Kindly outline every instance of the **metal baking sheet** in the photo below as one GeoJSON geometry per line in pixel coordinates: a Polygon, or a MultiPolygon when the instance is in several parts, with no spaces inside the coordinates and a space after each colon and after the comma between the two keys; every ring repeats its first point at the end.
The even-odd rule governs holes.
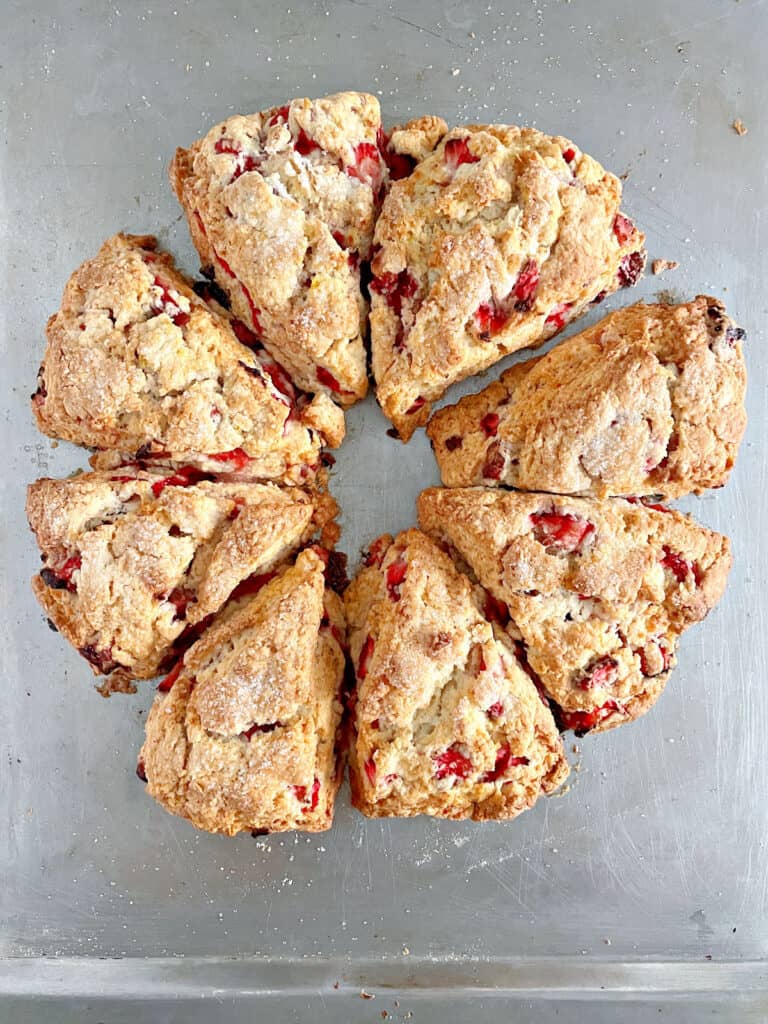
{"type": "MultiPolygon", "coordinates": [[[[411,1],[341,0],[261,2],[5,0],[0,50],[2,231],[3,452],[0,647],[3,680],[0,782],[0,1020],[67,1021],[491,1021],[643,1021],[766,1021],[768,759],[765,755],[768,532],[765,526],[766,358],[763,335],[768,267],[761,231],[767,201],[765,48],[768,8],[756,0],[646,0],[641,4],[593,0],[411,1]],[[719,295],[749,332],[749,429],[733,478],[725,489],[682,504],[707,525],[731,534],[736,558],[727,595],[708,621],[685,636],[677,670],[656,710],[632,726],[577,743],[571,789],[507,825],[365,819],[341,796],[332,833],[232,839],[202,835],[152,804],[133,773],[151,688],[105,701],[95,694],[89,668],[46,626],[27,586],[38,557],[23,517],[24,485],[38,475],[63,475],[85,464],[84,453],[36,434],[27,403],[43,348],[43,329],[70,272],[116,229],[156,233],[190,272],[198,266],[164,171],[177,144],[187,144],[224,116],[349,87],[376,91],[388,123],[427,111],[462,121],[519,121],[566,135],[625,178],[625,208],[647,232],[650,256],[680,261],[676,272],[646,279],[631,297],[719,295]],[[739,136],[730,125],[738,117],[749,131],[739,136]]],[[[366,539],[413,524],[415,496],[439,479],[423,431],[406,447],[386,437],[386,423],[371,399],[353,410],[331,487],[343,506],[344,546],[353,557],[366,539]]],[[[627,300],[615,295],[599,312],[627,300]]]]}

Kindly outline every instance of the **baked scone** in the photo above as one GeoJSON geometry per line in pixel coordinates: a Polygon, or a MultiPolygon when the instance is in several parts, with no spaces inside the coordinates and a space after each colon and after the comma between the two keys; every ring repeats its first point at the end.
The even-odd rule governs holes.
{"type": "Polygon", "coordinates": [[[42,479],[28,487],[27,514],[45,565],[32,581],[33,591],[52,623],[89,662],[96,674],[119,673],[120,678],[150,678],[163,668],[240,586],[272,569],[324,527],[327,539],[334,540],[336,505],[331,496],[265,484],[215,480],[194,467],[183,467],[166,476],[141,470],[88,473],[63,480],[42,479]]]}
{"type": "Polygon", "coordinates": [[[634,719],[648,710],[660,695],[675,661],[678,638],[689,625],[703,618],[723,594],[731,560],[728,539],[700,526],[688,517],[672,510],[617,498],[604,502],[531,493],[478,489],[428,489],[417,500],[421,527],[449,548],[488,593],[486,612],[506,626],[530,675],[553,702],[560,725],[580,733],[604,730],[634,719]]]}
{"type": "Polygon", "coordinates": [[[661,494],[671,499],[726,483],[747,421],[744,405],[746,374],[741,344],[746,332],[732,323],[719,300],[701,295],[683,306],[636,304],[614,312],[594,326],[561,343],[544,356],[515,365],[485,389],[435,413],[427,428],[445,486],[504,485],[520,489],[599,497],[661,494]]]}
{"type": "Polygon", "coordinates": [[[360,262],[369,258],[379,196],[387,177],[387,167],[379,149],[381,126],[379,103],[373,95],[346,91],[317,100],[301,99],[257,114],[230,117],[187,149],[178,149],[170,169],[171,183],[187,216],[192,238],[204,265],[230,299],[233,312],[259,336],[300,387],[309,392],[325,391],[344,407],[362,398],[367,392],[366,358],[363,343],[366,306],[360,287],[360,262]]]}
{"type": "Polygon", "coordinates": [[[342,601],[325,586],[323,560],[308,549],[299,554],[295,564],[267,583],[230,618],[209,628],[160,685],[148,717],[137,772],[147,783],[147,792],[168,811],[186,818],[199,829],[232,835],[243,831],[274,832],[296,829],[313,833],[331,828],[334,801],[342,775],[337,736],[341,713],[340,693],[343,678],[345,632],[342,601]]]}
{"type": "MultiPolygon", "coordinates": [[[[339,446],[344,434],[344,413],[323,394],[311,399],[296,390],[284,370],[268,355],[245,325],[220,318],[206,305],[176,268],[171,255],[158,251],[154,237],[118,234],[105,242],[97,255],[77,269],[65,288],[61,309],[47,323],[48,346],[31,403],[40,429],[48,435],[93,447],[183,463],[193,461],[203,469],[219,472],[233,469],[254,478],[296,483],[310,478],[318,463],[322,445],[339,446]]],[[[114,459],[114,455],[95,459],[97,464],[114,459]]]]}
{"type": "Polygon", "coordinates": [[[368,816],[409,816],[424,814],[455,819],[510,819],[534,804],[540,792],[550,792],[563,782],[569,771],[552,715],[517,661],[512,644],[500,629],[497,634],[478,609],[469,580],[456,571],[450,559],[424,534],[414,528],[393,539],[384,535],[369,548],[362,570],[344,594],[352,660],[356,668],[357,684],[350,762],[352,804],[368,816]]]}
{"type": "Polygon", "coordinates": [[[620,210],[621,182],[565,138],[547,136],[533,129],[496,125],[472,125],[450,130],[407,178],[392,183],[376,225],[371,285],[371,335],[373,366],[379,404],[404,441],[429,418],[430,406],[453,383],[485,369],[510,352],[545,341],[589,306],[622,285],[634,284],[644,269],[643,236],[620,210]]]}

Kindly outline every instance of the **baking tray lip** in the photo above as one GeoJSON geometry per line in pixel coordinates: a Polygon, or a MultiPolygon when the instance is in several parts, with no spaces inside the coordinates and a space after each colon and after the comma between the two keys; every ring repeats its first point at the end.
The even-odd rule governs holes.
{"type": "Polygon", "coordinates": [[[218,996],[240,999],[284,994],[296,997],[327,993],[340,996],[380,990],[443,995],[450,991],[457,999],[479,994],[530,1000],[592,999],[596,1001],[639,1001],[654,995],[677,1000],[703,998],[714,1001],[768,992],[768,959],[692,960],[648,958],[630,960],[606,957],[415,957],[408,955],[388,960],[310,957],[117,957],[0,957],[0,1002],[6,998],[90,998],[164,1000],[203,998],[215,990],[218,996]]]}

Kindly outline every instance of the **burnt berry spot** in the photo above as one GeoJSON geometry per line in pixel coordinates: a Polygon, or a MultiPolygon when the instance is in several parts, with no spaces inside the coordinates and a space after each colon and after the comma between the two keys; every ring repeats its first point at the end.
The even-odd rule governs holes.
{"type": "Polygon", "coordinates": [[[110,672],[116,665],[112,658],[110,649],[99,651],[92,645],[87,645],[78,649],[79,653],[102,674],[110,672]]]}
{"type": "MultiPolygon", "coordinates": [[[[194,282],[192,287],[196,295],[206,302],[214,301],[226,309],[230,309],[230,301],[227,295],[221,287],[213,280],[203,280],[194,282]]],[[[212,276],[213,274],[213,269],[209,268],[212,276]]]]}
{"type": "Polygon", "coordinates": [[[446,439],[445,444],[446,449],[451,452],[461,448],[463,443],[463,437],[460,435],[452,435],[446,439]]]}
{"type": "Polygon", "coordinates": [[[146,783],[148,780],[146,775],[144,761],[140,759],[137,764],[136,769],[136,775],[142,782],[146,783]]]}
{"type": "Polygon", "coordinates": [[[46,585],[47,586],[53,589],[67,589],[68,585],[66,580],[49,568],[45,568],[41,570],[40,575],[46,585]]]}

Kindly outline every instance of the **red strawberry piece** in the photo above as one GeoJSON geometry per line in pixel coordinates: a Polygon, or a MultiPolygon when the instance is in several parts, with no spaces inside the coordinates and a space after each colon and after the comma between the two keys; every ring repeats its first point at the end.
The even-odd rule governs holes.
{"type": "Polygon", "coordinates": [[[374,639],[368,634],[363,644],[360,655],[358,664],[357,673],[358,679],[361,681],[366,678],[368,669],[368,662],[374,650],[374,639]]]}
{"type": "Polygon", "coordinates": [[[580,688],[585,690],[608,687],[616,682],[618,673],[618,662],[609,655],[598,660],[577,684],[580,688]]]}
{"type": "Polygon", "coordinates": [[[533,526],[533,533],[536,540],[547,548],[553,548],[561,552],[577,552],[583,543],[595,529],[593,524],[578,516],[571,514],[562,514],[554,512],[533,513],[530,518],[533,526]]]}
{"type": "Polygon", "coordinates": [[[309,804],[305,810],[315,811],[319,801],[320,783],[319,779],[315,777],[310,793],[309,802],[307,796],[307,787],[303,786],[293,786],[291,787],[298,801],[303,804],[309,804]]]}
{"type": "Polygon", "coordinates": [[[406,411],[406,415],[410,415],[414,414],[426,404],[426,400],[423,396],[419,396],[406,411]]]}
{"type": "Polygon", "coordinates": [[[566,163],[571,163],[574,159],[576,155],[576,150],[570,147],[563,152],[563,158],[566,163]]]}
{"type": "Polygon", "coordinates": [[[276,108],[268,120],[268,126],[273,126],[280,121],[287,122],[289,115],[289,105],[283,105],[283,106],[276,108]]]}
{"type": "Polygon", "coordinates": [[[351,391],[343,389],[338,381],[326,368],[318,366],[316,369],[316,375],[319,383],[327,387],[336,394],[347,395],[354,394],[351,391]]]}
{"type": "Polygon", "coordinates": [[[401,555],[393,562],[389,566],[386,573],[386,585],[389,597],[394,602],[398,602],[401,596],[400,587],[405,579],[407,570],[407,563],[401,555]]]}
{"type": "Polygon", "coordinates": [[[694,575],[694,579],[698,584],[700,577],[700,571],[696,565],[687,561],[678,553],[671,550],[667,545],[662,548],[664,555],[661,561],[662,566],[670,571],[679,583],[684,582],[689,574],[694,575]]]}
{"type": "Polygon", "coordinates": [[[601,303],[605,299],[607,295],[607,291],[603,290],[596,295],[591,301],[593,305],[601,303]]]}
{"type": "Polygon", "coordinates": [[[174,619],[185,619],[187,607],[190,601],[194,599],[194,594],[190,589],[176,587],[171,591],[165,600],[174,605],[175,611],[174,619]]]}
{"type": "Polygon", "coordinates": [[[237,179],[244,173],[259,169],[259,160],[252,155],[244,153],[241,147],[234,141],[222,138],[217,141],[214,148],[216,153],[233,155],[237,157],[236,165],[231,178],[230,183],[237,179]]]}
{"type": "Polygon", "coordinates": [[[57,571],[59,578],[70,584],[73,573],[81,568],[82,562],[82,557],[78,554],[67,559],[57,571]]]}
{"type": "Polygon", "coordinates": [[[432,756],[432,758],[436,765],[435,778],[439,780],[451,776],[459,778],[467,778],[473,770],[472,762],[453,745],[441,753],[432,756]]]}
{"type": "Polygon", "coordinates": [[[224,462],[229,464],[233,470],[237,471],[241,470],[252,460],[242,448],[237,448],[227,452],[210,454],[209,458],[215,461],[224,462]]]}
{"type": "Polygon", "coordinates": [[[363,564],[367,567],[380,567],[385,553],[388,547],[388,543],[386,537],[378,537],[363,553],[363,564]]]}
{"type": "Polygon", "coordinates": [[[375,730],[379,730],[380,726],[380,721],[378,717],[370,722],[370,728],[375,730]]]}
{"type": "Polygon", "coordinates": [[[289,375],[282,365],[264,353],[259,355],[262,368],[270,379],[274,388],[289,407],[293,408],[297,397],[297,392],[289,375]]]}
{"type": "Polygon", "coordinates": [[[635,285],[642,275],[644,264],[644,255],[640,252],[636,252],[624,256],[619,266],[618,274],[619,284],[623,287],[635,285]]]}
{"type": "Polygon", "coordinates": [[[373,756],[364,762],[364,770],[371,786],[375,786],[376,774],[376,768],[373,756]]]}
{"type": "Polygon", "coordinates": [[[505,456],[500,443],[497,441],[492,443],[488,449],[482,471],[483,478],[493,480],[500,480],[505,467],[505,456]]]}
{"type": "Polygon", "coordinates": [[[390,181],[399,180],[410,175],[416,163],[414,159],[406,155],[393,152],[389,146],[389,140],[381,125],[377,132],[377,143],[382,157],[389,170],[390,181]]]}
{"type": "Polygon", "coordinates": [[[259,337],[242,321],[234,317],[230,322],[233,331],[240,342],[248,347],[258,349],[263,348],[259,337]]]}
{"type": "Polygon", "coordinates": [[[510,745],[506,742],[497,751],[494,769],[484,773],[481,779],[482,782],[491,782],[496,780],[505,774],[507,770],[511,767],[529,764],[529,758],[522,756],[512,757],[510,745]]]}
{"type": "Polygon", "coordinates": [[[487,438],[488,437],[496,437],[499,421],[499,415],[496,413],[490,412],[483,417],[480,424],[487,438]]]}
{"type": "Polygon", "coordinates": [[[503,704],[499,701],[497,701],[486,710],[486,714],[492,719],[498,719],[503,715],[504,711],[503,704]]]}
{"type": "Polygon", "coordinates": [[[246,730],[240,733],[240,737],[249,741],[255,733],[270,733],[283,724],[279,722],[261,724],[255,723],[246,730]]]}
{"type": "Polygon", "coordinates": [[[156,276],[153,281],[154,285],[161,289],[161,294],[155,301],[154,307],[158,313],[166,313],[175,325],[181,327],[186,325],[190,319],[190,315],[182,310],[175,299],[171,295],[168,287],[160,278],[156,276]]]}
{"type": "Polygon", "coordinates": [[[178,661],[170,672],[158,685],[157,690],[164,693],[170,691],[181,673],[183,666],[183,658],[178,661]]]}
{"type": "Polygon", "coordinates": [[[616,712],[626,715],[626,711],[616,700],[609,700],[604,704],[590,711],[567,711],[560,708],[557,714],[558,725],[561,731],[573,729],[577,736],[582,736],[616,712]]]}
{"type": "Polygon", "coordinates": [[[451,452],[461,448],[463,444],[463,437],[459,435],[452,435],[446,439],[445,444],[446,449],[451,452]]]}
{"type": "Polygon", "coordinates": [[[244,295],[249,306],[253,328],[260,336],[263,335],[263,329],[260,320],[261,310],[256,307],[249,291],[245,284],[239,282],[244,295]]]}
{"type": "Polygon", "coordinates": [[[377,192],[382,182],[383,174],[382,162],[379,151],[375,144],[367,142],[361,142],[354,149],[355,163],[345,168],[345,173],[349,176],[369,185],[377,192]]]}
{"type": "Polygon", "coordinates": [[[135,482],[136,478],[132,476],[121,475],[109,477],[110,481],[123,483],[130,482],[135,482]]]}
{"type": "Polygon", "coordinates": [[[474,317],[476,327],[479,337],[483,340],[488,340],[506,326],[510,319],[510,315],[499,308],[493,299],[489,302],[481,304],[476,311],[474,317]]]}
{"type": "Polygon", "coordinates": [[[634,223],[627,217],[620,212],[615,215],[613,226],[613,232],[620,245],[624,245],[633,235],[635,228],[634,223]]]}
{"type": "Polygon", "coordinates": [[[370,284],[370,290],[384,298],[389,306],[399,317],[402,313],[402,304],[404,299],[412,299],[416,294],[419,287],[418,282],[406,268],[396,274],[392,272],[386,272],[373,278],[370,284]]]}
{"type": "Polygon", "coordinates": [[[508,624],[510,617],[508,608],[505,603],[497,599],[486,591],[483,608],[483,613],[486,619],[490,622],[495,622],[503,627],[508,624]]]}
{"type": "Polygon", "coordinates": [[[193,485],[207,478],[207,474],[192,466],[183,466],[174,474],[156,481],[151,486],[152,493],[155,497],[159,497],[164,489],[168,486],[178,486],[185,487],[193,485]]]}
{"type": "Polygon", "coordinates": [[[87,645],[78,649],[79,653],[102,674],[107,674],[115,667],[115,663],[112,658],[112,647],[101,650],[92,645],[87,645]]]}
{"type": "Polygon", "coordinates": [[[40,575],[43,580],[48,587],[59,590],[65,589],[71,592],[76,592],[76,587],[71,578],[74,572],[81,568],[81,556],[75,555],[66,560],[60,568],[55,570],[51,568],[46,567],[41,570],[40,575]]]}
{"type": "Polygon", "coordinates": [[[469,137],[451,139],[446,142],[444,151],[446,165],[451,172],[455,172],[460,165],[464,164],[469,164],[479,162],[480,158],[471,153],[469,146],[469,137]]]}
{"type": "Polygon", "coordinates": [[[536,261],[529,258],[523,266],[519,274],[513,290],[514,295],[517,302],[517,308],[522,311],[529,309],[538,286],[539,280],[539,268],[536,261]]]}
{"type": "Polygon", "coordinates": [[[255,595],[269,582],[277,576],[276,570],[261,574],[254,574],[241,581],[235,588],[230,595],[230,600],[235,600],[243,597],[255,595]]]}
{"type": "Polygon", "coordinates": [[[315,150],[320,150],[321,148],[318,143],[308,137],[303,128],[299,128],[299,132],[294,144],[295,149],[301,156],[307,156],[315,150]]]}
{"type": "Polygon", "coordinates": [[[553,326],[558,330],[562,329],[566,322],[568,311],[572,308],[573,303],[564,302],[555,306],[550,312],[545,321],[545,325],[553,326]]]}
{"type": "Polygon", "coordinates": [[[140,758],[137,763],[136,770],[136,774],[139,779],[145,783],[148,781],[146,774],[144,761],[140,758]]]}

